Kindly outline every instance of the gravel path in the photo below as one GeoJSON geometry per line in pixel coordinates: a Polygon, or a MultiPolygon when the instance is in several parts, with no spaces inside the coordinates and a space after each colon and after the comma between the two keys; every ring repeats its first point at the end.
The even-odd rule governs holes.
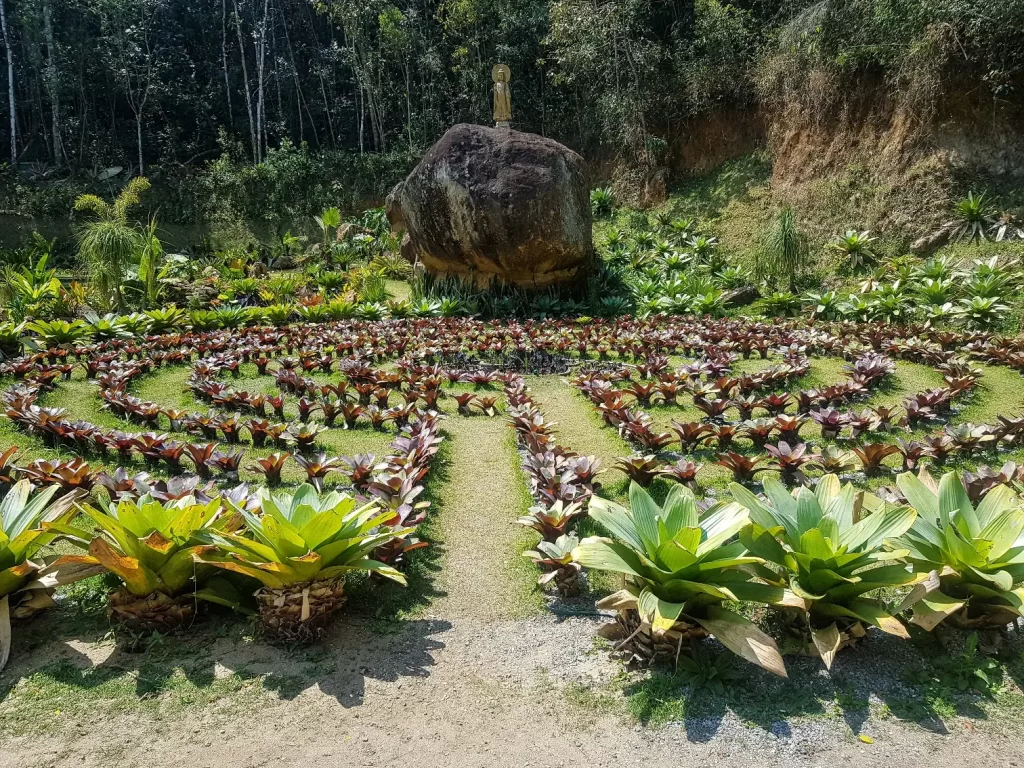
{"type": "MultiPolygon", "coordinates": [[[[873,730],[875,744],[856,741],[841,721],[819,720],[751,728],[730,715],[721,720],[649,729],[633,726],[620,716],[570,707],[560,690],[569,681],[585,684],[609,679],[617,671],[604,654],[590,653],[594,621],[580,617],[561,621],[545,616],[509,622],[466,619],[453,623],[434,617],[408,623],[401,632],[381,638],[364,625],[344,624],[328,639],[333,669],[292,697],[247,712],[207,705],[170,720],[130,713],[82,718],[58,734],[3,739],[0,768],[29,768],[33,766],[216,766],[220,768],[309,765],[394,766],[410,761],[419,768],[598,766],[774,766],[826,766],[853,760],[897,762],[903,767],[947,765],[1010,766],[1024,761],[1024,742],[987,726],[943,735],[894,723],[881,723],[873,730]]],[[[286,654],[263,650],[261,660],[246,659],[250,672],[294,673],[286,654]]],[[[232,644],[211,649],[222,662],[218,674],[225,674],[245,656],[232,644]]]]}

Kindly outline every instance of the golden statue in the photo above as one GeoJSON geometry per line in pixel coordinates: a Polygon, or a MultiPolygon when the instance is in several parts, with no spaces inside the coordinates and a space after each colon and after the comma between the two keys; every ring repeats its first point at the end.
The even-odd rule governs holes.
{"type": "Polygon", "coordinates": [[[497,128],[508,128],[512,116],[511,107],[510,78],[511,74],[508,66],[504,64],[496,64],[492,70],[492,79],[494,83],[493,93],[494,107],[494,119],[497,128]]]}

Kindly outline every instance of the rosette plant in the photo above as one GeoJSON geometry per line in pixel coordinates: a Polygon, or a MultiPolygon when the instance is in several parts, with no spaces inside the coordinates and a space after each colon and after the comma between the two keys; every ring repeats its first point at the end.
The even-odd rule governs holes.
{"type": "Polygon", "coordinates": [[[11,650],[11,629],[10,622],[12,618],[28,618],[53,604],[50,596],[53,587],[92,575],[88,569],[64,569],[63,574],[51,574],[44,561],[36,558],[40,550],[55,539],[57,534],[47,527],[68,522],[76,513],[74,503],[80,494],[74,492],[50,503],[60,487],[50,486],[34,494],[29,480],[21,480],[13,485],[0,503],[0,670],[5,666],[11,650]]]}
{"type": "Polygon", "coordinates": [[[370,572],[405,585],[405,576],[394,568],[371,558],[369,553],[397,538],[406,538],[415,529],[386,526],[397,513],[382,508],[375,503],[358,504],[352,496],[334,491],[321,494],[311,485],[303,484],[296,489],[273,493],[262,487],[257,495],[258,513],[245,509],[238,510],[244,521],[245,533],[209,530],[205,537],[207,544],[195,553],[198,561],[250,577],[261,585],[255,593],[260,620],[267,633],[282,639],[308,641],[316,637],[345,600],[344,585],[346,575],[370,572]]]}
{"type": "Polygon", "coordinates": [[[791,628],[804,640],[806,651],[818,654],[829,668],[839,650],[864,636],[868,624],[905,639],[909,636],[905,628],[880,601],[867,596],[872,592],[922,581],[925,575],[915,573],[908,565],[898,562],[907,552],[885,548],[888,541],[904,535],[914,522],[915,511],[907,507],[888,507],[878,497],[841,484],[835,474],[822,476],[814,491],[801,487],[790,491],[778,481],[769,477],[764,483],[765,499],[759,498],[737,482],[729,486],[734,497],[749,513],[750,523],[740,534],[740,540],[751,555],[759,556],[773,566],[753,569],[764,581],[791,589],[796,601],[785,606],[791,628]]]}
{"type": "Polygon", "coordinates": [[[191,494],[160,502],[148,493],[137,499],[123,497],[102,509],[82,504],[79,509],[97,526],[98,534],[58,522],[46,527],[87,551],[85,555],[68,555],[57,559],[55,566],[89,565],[102,567],[120,579],[123,586],[108,595],[107,616],[132,632],[169,632],[193,620],[198,598],[239,608],[238,595],[227,580],[211,578],[216,572],[211,569],[197,569],[193,555],[202,543],[199,535],[215,531],[224,532],[238,528],[240,521],[219,496],[203,501],[191,494]]]}
{"type": "Polygon", "coordinates": [[[916,521],[900,542],[909,552],[909,560],[920,570],[932,575],[929,585],[923,585],[904,602],[913,610],[912,622],[927,630],[946,624],[962,628],[991,629],[1002,628],[1024,614],[1024,511],[1020,497],[1005,485],[996,485],[974,507],[958,473],[947,473],[937,482],[924,471],[918,476],[908,473],[898,476],[897,485],[917,514],[916,521]]]}
{"type": "Polygon", "coordinates": [[[731,651],[777,675],[787,676],[776,642],[746,619],[723,605],[725,601],[780,603],[788,599],[783,588],[755,582],[745,566],[762,563],[759,557],[747,555],[744,545],[732,539],[747,523],[747,512],[737,503],[718,503],[701,516],[691,490],[674,484],[661,508],[637,483],[630,484],[628,509],[597,496],[590,501],[589,515],[609,532],[611,537],[588,537],[574,550],[573,559],[584,567],[625,574],[625,588],[603,600],[598,606],[617,610],[619,627],[625,636],[618,648],[629,649],[638,660],[649,662],[659,656],[678,657],[688,641],[713,634],[731,651]]]}

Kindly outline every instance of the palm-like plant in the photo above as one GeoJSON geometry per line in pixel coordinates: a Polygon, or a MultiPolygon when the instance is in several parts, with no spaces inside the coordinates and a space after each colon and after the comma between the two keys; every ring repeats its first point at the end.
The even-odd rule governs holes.
{"type": "Polygon", "coordinates": [[[1002,628],[1024,614],[1024,514],[1020,498],[1006,485],[998,485],[991,489],[977,506],[973,506],[959,475],[950,472],[937,483],[926,472],[918,476],[906,472],[897,479],[897,485],[917,514],[915,522],[899,542],[909,551],[909,559],[920,570],[934,574],[929,590],[924,584],[904,602],[913,609],[913,623],[929,630],[942,623],[965,628],[1002,628]]]}
{"type": "Polygon", "coordinates": [[[119,578],[124,585],[108,597],[107,616],[132,631],[172,631],[193,619],[196,598],[234,606],[239,598],[224,580],[209,580],[196,571],[193,555],[201,543],[199,536],[204,532],[233,530],[239,523],[235,515],[227,513],[219,496],[201,503],[192,494],[161,503],[148,494],[137,499],[123,498],[101,509],[81,504],[81,511],[95,523],[99,530],[98,535],[67,525],[48,526],[89,553],[85,555],[70,555],[58,559],[56,565],[99,565],[119,578]]]}
{"type": "Polygon", "coordinates": [[[10,489],[0,503],[0,670],[4,667],[9,657],[11,646],[10,618],[26,618],[51,605],[50,593],[54,587],[92,574],[87,570],[64,569],[62,574],[48,575],[44,563],[34,560],[41,548],[53,541],[57,534],[46,527],[67,522],[76,514],[74,504],[80,494],[70,494],[50,504],[59,487],[53,485],[31,496],[32,486],[28,480],[21,480],[10,489]]]}
{"type": "Polygon", "coordinates": [[[386,527],[396,514],[373,503],[358,506],[352,496],[334,491],[320,495],[311,485],[305,484],[294,490],[274,493],[262,488],[257,497],[261,515],[245,509],[239,509],[249,536],[222,531],[212,531],[207,534],[208,545],[197,552],[196,560],[251,577],[262,585],[256,593],[259,614],[263,627],[270,633],[281,638],[304,641],[314,639],[344,602],[344,578],[352,572],[372,572],[405,585],[405,577],[394,568],[368,557],[374,549],[411,533],[413,528],[386,527]]]}
{"type": "Polygon", "coordinates": [[[759,249],[759,257],[757,263],[757,278],[771,281],[790,290],[795,291],[796,275],[805,260],[808,249],[806,239],[797,227],[795,214],[792,208],[786,207],[780,211],[772,228],[766,234],[759,249]]]}
{"type": "Polygon", "coordinates": [[[85,223],[78,232],[79,252],[99,290],[108,295],[113,295],[119,308],[123,307],[123,296],[121,287],[127,267],[138,255],[144,244],[144,237],[136,225],[129,221],[128,216],[131,209],[140,203],[140,196],[151,187],[149,181],[143,177],[135,177],[126,185],[111,204],[92,194],[78,196],[74,206],[76,211],[93,213],[96,217],[85,223]]]}
{"type": "Polygon", "coordinates": [[[915,512],[907,507],[888,508],[874,495],[856,492],[852,485],[841,486],[836,475],[823,476],[813,492],[803,487],[791,492],[775,479],[766,479],[764,501],[736,482],[730,486],[735,499],[749,511],[751,524],[739,536],[749,552],[777,566],[779,570],[757,569],[757,573],[768,582],[791,589],[798,605],[787,607],[794,630],[830,667],[837,651],[866,634],[863,624],[870,624],[886,632],[906,638],[906,629],[880,602],[864,597],[875,590],[914,583],[924,578],[903,564],[881,564],[886,561],[897,561],[904,553],[884,549],[886,541],[902,536],[914,522],[915,512]]]}
{"type": "Polygon", "coordinates": [[[331,207],[326,209],[318,216],[314,217],[315,222],[320,229],[323,235],[325,248],[329,248],[331,241],[336,236],[337,230],[341,223],[341,211],[336,207],[331,207]]]}
{"type": "Polygon", "coordinates": [[[138,272],[138,279],[142,282],[146,306],[155,307],[160,303],[162,291],[161,280],[166,277],[166,268],[164,264],[165,251],[157,233],[157,224],[155,218],[151,218],[149,223],[141,233],[141,239],[139,252],[140,260],[138,272]]]}
{"type": "Polygon", "coordinates": [[[735,503],[717,504],[700,516],[693,493],[679,484],[672,487],[662,508],[635,482],[629,489],[630,510],[596,496],[591,502],[589,515],[609,532],[612,538],[592,537],[583,540],[574,552],[574,560],[585,567],[625,574],[627,587],[602,601],[600,607],[617,609],[625,637],[619,648],[629,647],[637,657],[648,662],[659,655],[678,656],[687,640],[713,634],[727,647],[747,660],[781,676],[786,676],[784,664],[773,640],[738,614],[721,606],[726,599],[775,604],[786,600],[786,590],[755,582],[743,567],[761,562],[760,558],[748,556],[742,543],[729,541],[748,523],[744,509],[735,503]]]}

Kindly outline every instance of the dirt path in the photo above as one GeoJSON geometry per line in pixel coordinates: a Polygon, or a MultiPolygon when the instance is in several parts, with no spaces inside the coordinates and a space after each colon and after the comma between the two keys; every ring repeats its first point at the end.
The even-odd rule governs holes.
{"type": "MultiPolygon", "coordinates": [[[[215,701],[168,716],[136,712],[84,715],[55,732],[4,738],[0,768],[31,768],[35,766],[216,766],[222,768],[313,765],[394,766],[409,762],[419,768],[605,766],[646,768],[651,765],[699,766],[813,766],[868,761],[908,766],[962,765],[1007,766],[1024,759],[1024,742],[983,727],[941,735],[891,722],[873,728],[873,745],[855,741],[840,723],[813,721],[791,727],[752,728],[728,718],[721,722],[652,729],[629,725],[620,715],[571,706],[560,690],[565,683],[607,678],[615,672],[600,656],[589,653],[592,622],[580,618],[558,623],[548,616],[509,622],[467,620],[456,626],[440,620],[410,621],[401,632],[382,638],[353,622],[340,627],[329,640],[330,670],[299,692],[282,689],[279,699],[260,705],[265,697],[249,697],[250,706],[215,701]]],[[[294,661],[273,651],[248,661],[250,674],[273,670],[288,675],[296,671],[294,661]]],[[[221,642],[212,649],[221,677],[244,660],[236,645],[221,642]]]]}

